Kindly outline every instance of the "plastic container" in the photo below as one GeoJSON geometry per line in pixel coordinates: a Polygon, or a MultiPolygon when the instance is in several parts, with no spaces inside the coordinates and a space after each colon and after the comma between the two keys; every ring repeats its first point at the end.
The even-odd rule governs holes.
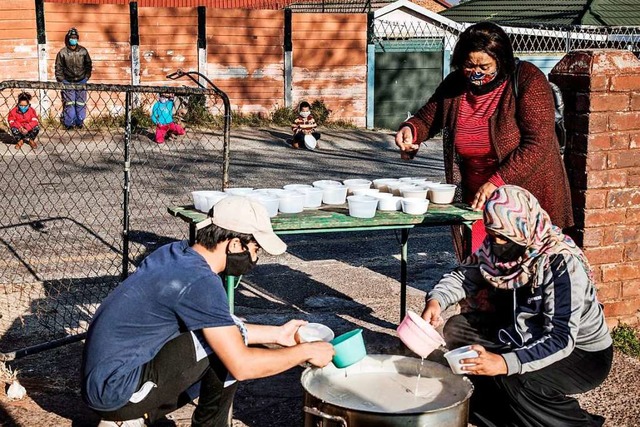
{"type": "Polygon", "coordinates": [[[224,192],[230,194],[228,195],[241,196],[245,196],[252,192],[254,189],[251,187],[238,187],[236,188],[226,188],[225,187],[224,192]]]}
{"type": "Polygon", "coordinates": [[[389,184],[401,182],[397,179],[393,178],[379,178],[381,179],[377,179],[373,180],[373,187],[380,190],[380,192],[390,192],[389,188],[389,184]]]}
{"type": "Polygon", "coordinates": [[[408,185],[407,182],[398,181],[396,182],[390,183],[386,186],[388,186],[389,192],[396,196],[401,196],[401,193],[400,188],[404,187],[408,185]]]}
{"type": "Polygon", "coordinates": [[[468,346],[464,346],[450,351],[444,354],[444,356],[448,363],[452,371],[456,374],[466,374],[467,372],[461,369],[464,366],[475,366],[475,364],[462,364],[461,360],[478,357],[478,353],[474,350],[472,350],[470,345],[468,346]]]}
{"type": "Polygon", "coordinates": [[[309,188],[313,188],[313,186],[308,184],[288,184],[283,186],[283,189],[288,191],[295,190],[293,191],[298,191],[302,189],[309,188]]]}
{"type": "Polygon", "coordinates": [[[381,191],[378,189],[372,188],[369,188],[365,189],[356,189],[352,191],[353,195],[362,196],[370,196],[375,197],[375,194],[379,193],[381,191]]]}
{"type": "Polygon", "coordinates": [[[348,179],[343,181],[343,184],[348,187],[348,190],[349,194],[353,194],[353,191],[359,189],[367,189],[371,188],[372,182],[372,181],[364,179],[348,179]]]}
{"type": "Polygon", "coordinates": [[[397,330],[398,335],[402,341],[409,349],[423,358],[427,357],[431,353],[438,348],[446,344],[444,340],[433,327],[433,326],[423,319],[419,315],[412,311],[408,311],[407,314],[398,327],[397,330]]]}
{"type": "Polygon", "coordinates": [[[328,327],[322,324],[318,323],[309,323],[302,326],[298,329],[298,334],[301,342],[311,342],[322,341],[329,342],[334,339],[335,336],[333,331],[328,327]]]}
{"type": "Polygon", "coordinates": [[[279,198],[275,195],[267,193],[260,193],[252,192],[248,197],[256,200],[265,207],[270,217],[274,217],[278,214],[279,208],[279,198]]]}
{"type": "Polygon", "coordinates": [[[329,186],[340,186],[344,185],[341,182],[333,180],[317,180],[319,181],[315,181],[312,183],[314,187],[325,188],[329,186]]]}
{"type": "Polygon", "coordinates": [[[213,191],[206,195],[206,199],[205,212],[209,212],[210,209],[221,200],[228,196],[229,194],[219,191],[213,191]]]}
{"type": "Polygon", "coordinates": [[[195,209],[204,212],[208,212],[207,205],[207,200],[206,198],[210,195],[214,195],[220,193],[219,191],[207,190],[200,190],[198,191],[192,191],[191,193],[193,202],[195,209]]]}
{"type": "Polygon", "coordinates": [[[394,196],[390,193],[380,193],[374,196],[374,197],[378,199],[378,211],[398,211],[402,209],[401,202],[402,198],[398,196],[394,196]]]}
{"type": "Polygon", "coordinates": [[[428,190],[417,186],[413,186],[415,187],[402,187],[400,188],[403,197],[408,198],[426,199],[427,197],[428,190]]]}
{"type": "Polygon", "coordinates": [[[313,135],[309,134],[308,134],[304,136],[304,144],[307,149],[311,150],[315,150],[317,145],[317,141],[313,135]]]}
{"type": "Polygon", "coordinates": [[[337,368],[345,368],[363,359],[366,355],[366,350],[362,334],[363,330],[361,329],[356,329],[339,336],[331,341],[334,348],[335,353],[332,360],[334,364],[337,368]]]}
{"type": "Polygon", "coordinates": [[[346,202],[347,191],[347,187],[342,185],[334,186],[336,185],[330,185],[323,188],[323,197],[322,201],[324,204],[335,205],[340,205],[346,202]]]}
{"type": "Polygon", "coordinates": [[[435,184],[430,186],[429,187],[429,198],[433,203],[440,204],[451,204],[455,196],[456,185],[452,184],[435,184]]]}
{"type": "Polygon", "coordinates": [[[357,196],[356,195],[347,197],[349,213],[349,216],[357,218],[373,218],[375,214],[378,203],[378,199],[370,196],[357,196]]]}
{"type": "Polygon", "coordinates": [[[324,189],[315,187],[309,188],[301,188],[297,190],[299,192],[305,195],[304,208],[315,208],[321,206],[323,197],[324,189]]]}
{"type": "Polygon", "coordinates": [[[279,200],[279,211],[283,213],[298,213],[303,211],[304,207],[305,199],[305,195],[297,191],[286,191],[278,196],[279,200]]]}
{"type": "Polygon", "coordinates": [[[427,212],[429,204],[429,200],[425,199],[409,198],[402,198],[401,202],[402,204],[402,208],[403,212],[408,214],[415,215],[422,215],[427,212]]]}

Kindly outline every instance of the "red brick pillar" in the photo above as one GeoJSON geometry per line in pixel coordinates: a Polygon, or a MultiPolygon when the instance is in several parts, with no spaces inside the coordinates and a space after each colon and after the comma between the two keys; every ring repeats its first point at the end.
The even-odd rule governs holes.
{"type": "Polygon", "coordinates": [[[581,50],[568,53],[550,72],[550,80],[561,88],[566,107],[565,117],[569,138],[565,161],[571,186],[575,220],[578,228],[578,240],[592,265],[598,286],[598,297],[605,305],[605,311],[610,327],[620,322],[640,324],[640,62],[631,52],[619,50],[581,50]]]}

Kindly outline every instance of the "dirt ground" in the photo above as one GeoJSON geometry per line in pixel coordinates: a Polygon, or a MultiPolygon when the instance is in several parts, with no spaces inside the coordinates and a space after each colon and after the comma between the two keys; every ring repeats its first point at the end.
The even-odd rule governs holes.
{"type": "MultiPolygon", "coordinates": [[[[283,237],[290,247],[285,255],[261,259],[259,267],[247,276],[236,292],[236,313],[254,323],[280,324],[294,317],[327,324],[338,334],[357,327],[363,327],[367,351],[371,354],[411,354],[400,342],[395,332],[399,319],[399,236],[388,231],[353,233],[338,233],[283,237]]],[[[436,179],[443,178],[441,155],[437,145],[425,147],[418,161],[412,164],[400,162],[392,146],[392,134],[358,131],[328,131],[323,134],[322,151],[291,150],[284,142],[288,131],[279,129],[233,130],[231,178],[234,186],[274,187],[293,182],[307,183],[320,178],[334,178],[396,176],[425,176],[436,179]]],[[[28,398],[11,402],[0,390],[0,426],[95,426],[100,420],[81,403],[78,380],[82,353],[82,341],[59,348],[25,357],[7,364],[17,370],[19,381],[27,388],[28,398]]],[[[302,426],[303,392],[299,379],[304,368],[297,367],[275,377],[245,382],[240,385],[234,404],[233,426],[240,427],[302,426]]],[[[607,417],[607,427],[640,426],[640,361],[616,352],[612,372],[604,384],[592,391],[577,397],[585,409],[607,417]]],[[[411,231],[408,268],[409,282],[407,307],[415,311],[421,310],[425,294],[440,276],[455,265],[448,227],[426,228],[411,231]]],[[[193,406],[188,406],[172,414],[157,426],[188,426],[193,406]]],[[[186,227],[177,219],[175,227],[186,227]]]]}

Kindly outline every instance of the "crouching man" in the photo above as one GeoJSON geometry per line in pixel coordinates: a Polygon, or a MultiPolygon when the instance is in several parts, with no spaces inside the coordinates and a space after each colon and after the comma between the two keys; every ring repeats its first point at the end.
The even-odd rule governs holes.
{"type": "Polygon", "coordinates": [[[243,324],[230,313],[224,286],[219,274],[242,275],[256,265],[260,249],[272,254],[282,254],[287,247],[273,232],[268,214],[262,205],[247,198],[230,196],[216,204],[209,218],[197,225],[196,243],[190,247],[186,241],[172,243],[160,248],[146,258],[135,272],[118,286],[101,304],[89,327],[82,362],[82,396],[87,405],[103,417],[100,426],[141,426],[149,424],[198,397],[199,401],[192,418],[192,426],[230,426],[232,402],[238,381],[276,375],[305,361],[322,368],[332,360],[333,348],[328,342],[297,344],[293,336],[304,321],[293,320],[281,326],[243,324]],[[267,349],[250,345],[277,343],[283,348],[267,349]]]}

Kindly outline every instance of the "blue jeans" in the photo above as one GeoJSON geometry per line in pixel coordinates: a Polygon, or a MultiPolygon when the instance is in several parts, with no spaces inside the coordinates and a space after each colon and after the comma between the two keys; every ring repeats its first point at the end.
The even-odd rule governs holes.
{"type": "MultiPolygon", "coordinates": [[[[61,92],[64,107],[63,112],[63,122],[66,127],[78,126],[82,126],[86,116],[86,112],[87,90],[80,90],[66,89],[61,92]]],[[[75,84],[86,84],[87,79],[83,79],[75,84]]],[[[62,82],[66,84],[70,83],[66,81],[62,82]]]]}

